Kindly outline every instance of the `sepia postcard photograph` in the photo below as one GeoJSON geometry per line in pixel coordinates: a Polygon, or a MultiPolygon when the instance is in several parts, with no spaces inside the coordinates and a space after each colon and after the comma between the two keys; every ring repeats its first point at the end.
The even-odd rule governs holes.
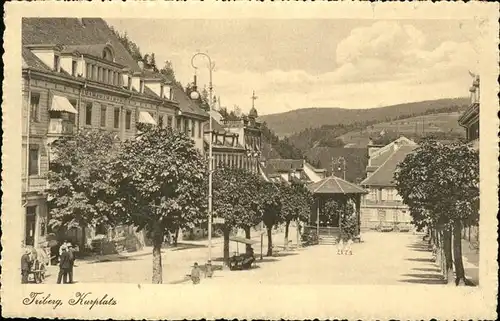
{"type": "Polygon", "coordinates": [[[351,319],[496,319],[497,276],[498,146],[499,5],[494,3],[220,3],[215,1],[204,3],[13,3],[6,5],[4,45],[2,180],[2,308],[4,317],[30,317],[96,319],[334,318],[351,319]]]}

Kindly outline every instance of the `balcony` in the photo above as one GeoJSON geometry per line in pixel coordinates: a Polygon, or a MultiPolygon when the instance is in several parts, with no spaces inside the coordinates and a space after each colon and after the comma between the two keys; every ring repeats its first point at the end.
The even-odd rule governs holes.
{"type": "Polygon", "coordinates": [[[68,120],[53,118],[52,117],[49,121],[49,125],[48,132],[49,135],[70,135],[74,134],[74,131],[75,127],[74,123],[68,120]]]}

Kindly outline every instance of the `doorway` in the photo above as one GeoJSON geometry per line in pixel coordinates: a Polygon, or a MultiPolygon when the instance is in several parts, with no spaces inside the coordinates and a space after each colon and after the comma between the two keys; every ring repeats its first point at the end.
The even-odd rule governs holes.
{"type": "Polygon", "coordinates": [[[25,225],[26,229],[25,234],[25,244],[26,246],[31,245],[29,246],[34,246],[35,242],[36,222],[36,213],[37,207],[35,206],[30,206],[26,207],[26,221],[25,225]]]}

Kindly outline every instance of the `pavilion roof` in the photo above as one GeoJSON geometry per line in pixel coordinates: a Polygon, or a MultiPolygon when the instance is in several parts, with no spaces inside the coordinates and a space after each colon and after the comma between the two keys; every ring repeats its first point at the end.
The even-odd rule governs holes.
{"type": "Polygon", "coordinates": [[[354,184],[335,176],[330,176],[322,180],[308,185],[309,190],[314,194],[365,194],[368,192],[358,185],[354,184]]]}

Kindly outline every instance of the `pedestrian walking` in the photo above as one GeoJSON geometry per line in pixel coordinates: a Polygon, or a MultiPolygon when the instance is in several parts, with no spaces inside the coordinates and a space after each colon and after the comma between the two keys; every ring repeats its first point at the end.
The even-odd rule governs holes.
{"type": "Polygon", "coordinates": [[[61,245],[61,254],[59,260],[59,272],[57,282],[60,285],[62,280],[64,284],[67,284],[68,280],[68,278],[67,280],[69,270],[71,267],[71,263],[70,256],[67,249],[67,246],[63,245],[62,247],[61,245]]]}
{"type": "Polygon", "coordinates": [[[340,237],[337,242],[337,254],[339,255],[343,254],[344,243],[342,239],[340,237]]]}
{"type": "Polygon", "coordinates": [[[200,270],[197,262],[195,262],[190,276],[193,283],[194,284],[199,284],[200,282],[200,270]]]}
{"type": "Polygon", "coordinates": [[[24,284],[28,283],[29,275],[31,268],[32,261],[31,256],[31,250],[28,248],[26,248],[21,258],[21,266],[22,284],[24,284]]]}
{"type": "Polygon", "coordinates": [[[353,242],[351,238],[349,238],[346,243],[346,249],[345,247],[344,254],[347,255],[352,255],[352,244],[353,242]]]}
{"type": "Polygon", "coordinates": [[[68,272],[69,284],[73,283],[73,271],[75,259],[75,255],[74,254],[75,250],[71,243],[67,246],[69,257],[70,262],[70,266],[68,272]]]}

